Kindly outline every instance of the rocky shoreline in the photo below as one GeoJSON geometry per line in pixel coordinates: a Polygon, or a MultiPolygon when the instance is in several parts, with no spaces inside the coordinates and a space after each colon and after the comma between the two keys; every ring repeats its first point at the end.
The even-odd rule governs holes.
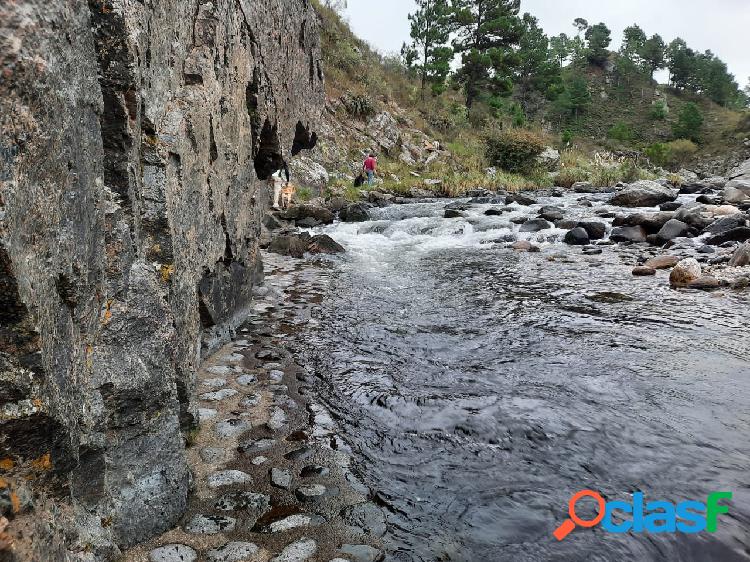
{"type": "MultiPolygon", "coordinates": [[[[670,269],[670,285],[708,291],[724,287],[741,289],[750,285],[750,201],[750,160],[729,173],[728,177],[709,177],[701,179],[691,172],[681,171],[682,175],[656,181],[644,180],[609,188],[578,182],[571,191],[578,195],[573,204],[539,204],[539,200],[561,199],[572,192],[560,188],[523,192],[513,192],[480,190],[468,193],[468,197],[445,204],[444,218],[472,221],[471,212],[482,207],[484,216],[501,218],[516,213],[508,222],[515,232],[496,242],[518,251],[539,251],[541,243],[562,242],[570,246],[580,246],[585,255],[600,255],[603,246],[617,246],[632,256],[633,275],[637,277],[654,276],[658,270],[670,269]],[[519,209],[529,210],[523,216],[516,216],[519,209]],[[582,211],[588,216],[584,219],[576,218],[582,211]]],[[[398,197],[393,194],[371,191],[362,193],[362,201],[352,202],[340,198],[318,199],[269,216],[265,222],[266,231],[263,244],[270,252],[301,258],[306,253],[341,253],[345,249],[327,235],[313,229],[334,223],[337,217],[341,222],[362,222],[372,220],[373,210],[393,205],[437,201],[417,194],[410,198],[398,197]]]]}
{"type": "Polygon", "coordinates": [[[351,469],[351,461],[331,419],[310,390],[314,375],[300,365],[302,349],[294,339],[301,330],[315,328],[309,311],[319,293],[313,273],[290,260],[267,254],[264,258],[267,283],[256,290],[255,310],[238,332],[238,338],[209,358],[199,371],[197,389],[200,423],[187,454],[192,476],[192,489],[188,509],[178,527],[126,553],[125,560],[136,562],[189,562],[197,560],[216,562],[369,561],[381,560],[385,518],[380,508],[369,501],[370,493],[351,469]]]}

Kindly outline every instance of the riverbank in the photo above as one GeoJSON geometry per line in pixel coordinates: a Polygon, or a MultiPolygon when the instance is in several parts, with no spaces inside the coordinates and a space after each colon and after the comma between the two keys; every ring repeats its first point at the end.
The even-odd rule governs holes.
{"type": "Polygon", "coordinates": [[[351,460],[333,422],[310,389],[315,374],[303,366],[299,339],[316,326],[310,310],[321,297],[321,275],[288,259],[265,254],[265,285],[257,290],[254,311],[239,330],[237,338],[208,359],[199,372],[197,396],[200,406],[200,426],[192,436],[187,456],[192,475],[192,486],[188,509],[179,527],[126,553],[125,560],[133,562],[190,562],[203,559],[209,562],[324,561],[374,561],[382,558],[381,536],[385,533],[385,517],[379,508],[369,501],[370,493],[351,469],[351,460]]]}

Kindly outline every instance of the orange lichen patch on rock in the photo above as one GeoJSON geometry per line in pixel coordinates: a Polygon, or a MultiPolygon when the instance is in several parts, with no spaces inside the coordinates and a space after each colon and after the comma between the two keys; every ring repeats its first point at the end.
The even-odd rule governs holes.
{"type": "Polygon", "coordinates": [[[12,513],[15,514],[19,513],[21,508],[21,504],[19,496],[14,492],[11,492],[9,496],[12,508],[12,513]]]}
{"type": "Polygon", "coordinates": [[[9,458],[5,458],[0,460],[0,470],[7,471],[8,471],[12,470],[15,464],[13,460],[9,458]]]}
{"type": "Polygon", "coordinates": [[[49,453],[48,453],[32,461],[31,462],[31,467],[37,470],[42,470],[46,471],[51,469],[52,467],[51,457],[49,453]]]}
{"type": "Polygon", "coordinates": [[[170,281],[171,277],[174,273],[175,269],[174,265],[165,265],[167,264],[161,266],[161,273],[162,281],[166,283],[170,281]]]}
{"type": "Polygon", "coordinates": [[[8,487],[8,483],[4,479],[0,478],[0,489],[4,489],[8,487]]]}
{"type": "Polygon", "coordinates": [[[111,307],[114,301],[113,299],[108,299],[106,303],[106,306],[105,311],[103,317],[102,324],[104,325],[108,324],[111,320],[112,316],[111,307]]]}

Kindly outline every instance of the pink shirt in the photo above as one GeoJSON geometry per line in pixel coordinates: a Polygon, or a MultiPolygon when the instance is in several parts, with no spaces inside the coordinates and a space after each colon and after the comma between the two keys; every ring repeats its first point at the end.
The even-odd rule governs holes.
{"type": "Polygon", "coordinates": [[[364,162],[364,167],[366,171],[374,171],[376,167],[377,161],[374,157],[368,157],[364,162]]]}

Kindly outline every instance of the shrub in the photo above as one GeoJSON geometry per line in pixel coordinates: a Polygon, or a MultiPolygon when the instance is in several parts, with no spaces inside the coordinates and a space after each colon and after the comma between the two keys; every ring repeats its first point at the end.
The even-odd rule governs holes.
{"type": "Polygon", "coordinates": [[[340,98],[342,103],[348,114],[354,117],[366,117],[375,113],[375,105],[372,99],[366,95],[359,95],[347,92],[340,98]]]}
{"type": "Polygon", "coordinates": [[[565,167],[557,175],[555,179],[555,184],[561,187],[567,188],[571,188],[575,183],[589,180],[589,172],[583,168],[579,167],[565,167]]]}
{"type": "Polygon", "coordinates": [[[567,129],[562,133],[561,138],[561,140],[564,145],[567,145],[573,140],[574,136],[573,132],[569,129],[567,129]]]}
{"type": "Polygon", "coordinates": [[[655,102],[652,106],[650,113],[650,117],[655,120],[665,120],[668,115],[669,111],[667,104],[663,101],[660,100],[655,102]]]}
{"type": "Polygon", "coordinates": [[[308,187],[302,186],[297,189],[295,196],[298,201],[303,202],[309,201],[313,196],[311,189],[308,187]]]}
{"type": "Polygon", "coordinates": [[[524,129],[509,129],[489,132],[485,138],[486,156],[492,164],[512,173],[530,173],[536,165],[536,158],[544,151],[546,144],[543,138],[535,132],[524,129]]]}
{"type": "Polygon", "coordinates": [[[619,168],[614,166],[597,166],[592,173],[591,180],[592,184],[598,187],[610,187],[615,185],[621,180],[621,176],[619,168]]]}
{"type": "Polygon", "coordinates": [[[654,143],[643,150],[645,154],[654,165],[667,168],[669,159],[669,147],[663,143],[654,143]]]}
{"type": "Polygon", "coordinates": [[[667,144],[669,153],[669,158],[668,165],[674,168],[678,168],[686,164],[698,150],[698,148],[695,143],[687,139],[678,139],[667,144]]]}
{"type": "Polygon", "coordinates": [[[693,102],[688,102],[680,112],[677,122],[673,126],[673,134],[678,139],[688,139],[696,142],[700,142],[700,134],[704,119],[697,105],[693,102]]]}
{"type": "Polygon", "coordinates": [[[610,138],[624,142],[628,141],[632,139],[633,135],[632,131],[628,125],[622,121],[618,121],[614,126],[609,129],[608,135],[610,138]]]}

